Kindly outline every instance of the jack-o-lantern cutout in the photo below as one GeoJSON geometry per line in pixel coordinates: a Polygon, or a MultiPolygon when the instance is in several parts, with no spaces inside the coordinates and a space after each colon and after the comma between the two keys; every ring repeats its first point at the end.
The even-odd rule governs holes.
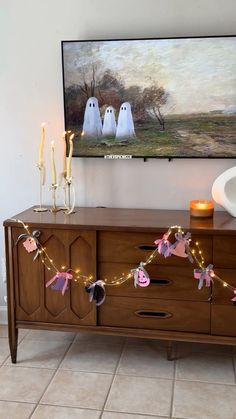
{"type": "Polygon", "coordinates": [[[150,278],[149,275],[142,265],[142,262],[139,267],[137,269],[133,270],[134,276],[134,285],[135,287],[139,286],[141,287],[145,287],[149,286],[150,282],[150,278]]]}
{"type": "Polygon", "coordinates": [[[138,278],[138,285],[141,287],[145,287],[149,285],[150,283],[150,278],[146,271],[143,269],[139,269],[138,278]]]}

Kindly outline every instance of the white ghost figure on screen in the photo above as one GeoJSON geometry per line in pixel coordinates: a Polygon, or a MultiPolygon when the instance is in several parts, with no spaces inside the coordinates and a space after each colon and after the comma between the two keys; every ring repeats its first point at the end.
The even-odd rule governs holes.
{"type": "Polygon", "coordinates": [[[131,110],[131,106],[129,102],[126,102],[121,105],[118,118],[116,134],[116,138],[129,137],[135,137],[135,133],[133,119],[131,110]]]}
{"type": "Polygon", "coordinates": [[[98,101],[96,97],[90,97],[87,101],[84,116],[83,130],[82,135],[85,137],[100,137],[102,134],[102,125],[99,108],[98,105],[98,101]]]}
{"type": "Polygon", "coordinates": [[[108,106],[110,107],[107,107],[105,112],[102,131],[103,136],[115,135],[116,133],[116,125],[114,109],[112,106],[108,106]]]}

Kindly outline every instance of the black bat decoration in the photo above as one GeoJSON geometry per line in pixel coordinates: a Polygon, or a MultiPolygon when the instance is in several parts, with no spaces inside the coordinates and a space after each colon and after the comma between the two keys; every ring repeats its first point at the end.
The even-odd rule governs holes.
{"type": "Polygon", "coordinates": [[[90,293],[89,294],[89,301],[95,300],[97,306],[101,305],[104,302],[105,298],[105,284],[102,280],[98,280],[93,283],[85,287],[86,292],[90,293]]]}

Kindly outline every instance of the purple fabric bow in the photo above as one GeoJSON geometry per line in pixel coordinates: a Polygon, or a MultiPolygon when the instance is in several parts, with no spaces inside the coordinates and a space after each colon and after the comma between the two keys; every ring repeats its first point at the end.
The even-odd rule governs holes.
{"type": "Polygon", "coordinates": [[[89,294],[89,300],[91,303],[93,299],[94,300],[96,301],[96,305],[99,306],[105,301],[106,294],[105,291],[105,282],[101,280],[98,280],[96,281],[90,285],[85,287],[85,289],[89,294]]]}
{"type": "Polygon", "coordinates": [[[72,274],[71,274],[67,272],[57,272],[56,275],[51,278],[46,284],[46,288],[50,286],[55,280],[56,282],[56,284],[55,284],[51,287],[52,289],[61,291],[61,292],[64,297],[65,292],[68,288],[68,284],[69,280],[72,280],[73,278],[72,274]]]}
{"type": "Polygon", "coordinates": [[[169,240],[168,239],[169,234],[167,233],[165,233],[162,237],[161,239],[158,239],[154,242],[158,249],[158,253],[166,258],[166,257],[171,256],[171,244],[169,240]]]}
{"type": "Polygon", "coordinates": [[[212,264],[210,264],[204,269],[194,269],[194,278],[199,280],[198,287],[199,291],[203,286],[204,282],[205,279],[205,286],[209,288],[212,281],[212,277],[210,276],[214,273],[212,264]]]}

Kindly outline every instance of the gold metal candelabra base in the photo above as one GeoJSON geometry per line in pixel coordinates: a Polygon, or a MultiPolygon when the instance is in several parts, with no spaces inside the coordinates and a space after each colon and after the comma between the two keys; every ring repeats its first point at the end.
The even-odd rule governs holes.
{"type": "Polygon", "coordinates": [[[44,207],[37,207],[32,210],[35,212],[44,212],[48,211],[48,208],[44,207]]]}

